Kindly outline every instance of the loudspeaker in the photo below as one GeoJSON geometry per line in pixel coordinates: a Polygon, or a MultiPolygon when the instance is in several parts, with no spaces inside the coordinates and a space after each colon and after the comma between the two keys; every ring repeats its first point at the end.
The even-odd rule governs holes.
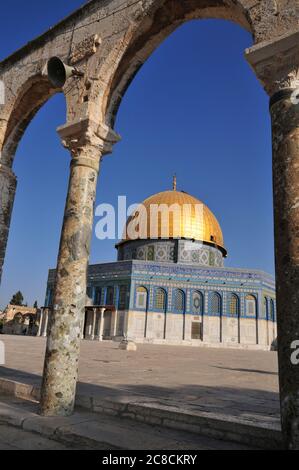
{"type": "Polygon", "coordinates": [[[64,86],[67,79],[72,76],[80,76],[84,75],[74,67],[64,64],[60,58],[56,57],[52,57],[47,64],[47,72],[48,78],[52,85],[56,88],[61,88],[64,86]]]}

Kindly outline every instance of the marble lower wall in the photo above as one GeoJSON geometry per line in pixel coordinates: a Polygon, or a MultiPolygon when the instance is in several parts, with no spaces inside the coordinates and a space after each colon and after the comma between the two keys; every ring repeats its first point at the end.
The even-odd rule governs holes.
{"type": "Polygon", "coordinates": [[[127,334],[129,338],[137,342],[169,344],[217,345],[225,347],[238,347],[270,349],[273,341],[275,340],[277,335],[276,324],[270,321],[245,318],[239,318],[212,316],[199,316],[154,312],[147,313],[138,311],[129,311],[127,318],[127,334]]]}

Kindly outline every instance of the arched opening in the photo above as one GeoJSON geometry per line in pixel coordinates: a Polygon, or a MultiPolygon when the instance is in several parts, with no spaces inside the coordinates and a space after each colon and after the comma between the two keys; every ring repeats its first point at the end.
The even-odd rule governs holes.
{"type": "Polygon", "coordinates": [[[240,343],[240,301],[239,296],[233,293],[230,295],[229,302],[229,307],[230,327],[230,331],[231,341],[233,342],[237,341],[237,343],[240,343]]]}
{"type": "Polygon", "coordinates": [[[222,331],[223,327],[222,316],[222,299],[221,295],[217,292],[212,292],[210,296],[210,310],[209,314],[211,315],[213,323],[214,323],[214,332],[213,337],[214,341],[222,343],[223,332],[222,331]]]}
{"type": "MultiPolygon", "coordinates": [[[[136,203],[136,194],[141,198],[161,189],[161,179],[156,178],[155,171],[167,181],[176,170],[183,189],[207,197],[211,207],[218,208],[217,215],[224,213],[221,221],[230,251],[226,264],[235,267],[237,259],[241,259],[241,267],[259,268],[274,273],[272,221],[272,214],[270,121],[268,115],[268,99],[261,90],[243,57],[244,49],[252,44],[252,36],[231,22],[215,20],[196,20],[183,23],[172,35],[170,31],[155,44],[160,46],[153,54],[147,49],[143,60],[149,59],[137,75],[130,88],[119,91],[120,83],[116,81],[109,85],[110,94],[107,98],[106,107],[103,113],[107,118],[107,124],[112,124],[109,116],[116,113],[116,108],[112,112],[114,93],[123,100],[117,116],[118,120],[115,127],[124,138],[114,150],[119,173],[127,175],[118,182],[119,194],[127,194],[129,200],[136,203]],[[265,265],[254,265],[250,250],[244,250],[245,240],[255,219],[267,233],[270,243],[264,252],[259,241],[260,232],[254,228],[252,237],[257,263],[264,257],[265,265]],[[173,55],[177,62],[169,61],[170,72],[164,71],[163,62],[175,46],[179,49],[173,55]],[[206,35],[212,54],[205,53],[206,48],[200,47],[206,35]],[[237,226],[226,222],[236,214],[241,218],[237,226]],[[199,175],[200,189],[191,176],[193,171],[199,175]],[[190,62],[196,60],[198,64],[197,70],[190,67],[190,62]],[[188,52],[195,50],[194,43],[199,45],[198,55],[188,52]],[[257,141],[247,139],[252,133],[258,135],[257,141]],[[202,127],[203,121],[210,124],[210,131],[202,127]],[[179,160],[186,162],[185,169],[180,169],[179,160]],[[222,48],[229,49],[226,56],[221,52],[222,48]],[[159,130],[163,129],[163,137],[157,137],[159,130]],[[178,45],[187,38],[184,48],[178,45]],[[213,36],[220,32],[213,44],[213,36]],[[225,34],[231,35],[225,42],[225,34]],[[222,193],[221,201],[216,195],[222,193]],[[239,66],[234,69],[235,60],[239,66]],[[196,30],[204,32],[197,35],[196,30]],[[184,103],[186,111],[182,114],[184,103]],[[242,61],[241,72],[238,68],[242,61]],[[216,186],[220,191],[213,191],[216,186]],[[140,191],[142,185],[144,192],[140,191]]],[[[109,182],[115,175],[115,164],[107,159],[103,168],[106,180],[101,182],[98,197],[98,203],[107,195],[114,203],[116,196],[109,182]]],[[[100,246],[94,238],[91,258],[96,261],[95,253],[102,251],[104,259],[108,261],[114,255],[108,242],[104,241],[100,246]]]]}
{"type": "Polygon", "coordinates": [[[192,294],[192,307],[191,305],[192,310],[193,318],[191,326],[191,339],[198,339],[203,340],[203,333],[204,311],[204,297],[202,292],[195,290],[192,294]]]}
{"type": "Polygon", "coordinates": [[[154,300],[154,308],[155,316],[152,327],[152,337],[160,339],[166,339],[167,317],[167,295],[165,289],[159,287],[155,289],[154,300]]]}
{"type": "Polygon", "coordinates": [[[15,324],[22,324],[23,322],[23,315],[19,312],[17,313],[16,313],[13,320],[15,324]]]}
{"type": "Polygon", "coordinates": [[[135,308],[139,311],[144,312],[144,314],[139,315],[136,320],[135,328],[136,336],[139,337],[147,338],[148,324],[148,289],[143,286],[138,286],[136,290],[135,308]]]}
{"type": "Polygon", "coordinates": [[[46,77],[42,77],[39,75],[31,78],[22,85],[21,89],[19,89],[17,97],[11,108],[6,127],[3,139],[1,161],[11,167],[19,144],[27,128],[38,112],[49,99],[57,93],[57,90],[53,89],[49,81],[46,77]]]}
{"type": "MultiPolygon", "coordinates": [[[[118,172],[127,175],[127,181],[119,181],[117,193],[126,194],[134,202],[137,193],[139,200],[161,190],[162,180],[168,180],[175,173],[185,181],[181,183],[183,189],[206,197],[210,194],[218,195],[210,205],[218,206],[223,216],[224,234],[229,246],[229,257],[226,263],[232,267],[258,268],[274,272],[273,252],[272,219],[271,162],[270,124],[268,113],[268,99],[260,88],[243,57],[244,49],[252,44],[252,36],[229,22],[209,20],[180,23],[173,29],[159,29],[159,34],[152,36],[153,41],[144,48],[141,39],[128,48],[111,80],[103,111],[107,124],[113,126],[117,117],[115,128],[122,136],[124,140],[113,150],[118,158],[118,172]],[[266,225],[267,236],[271,241],[266,261],[264,244],[258,243],[266,225]],[[199,72],[190,66],[191,61],[200,63],[199,72]],[[201,36],[197,36],[196,29],[205,31],[201,36]],[[198,47],[198,56],[189,53],[198,47]],[[184,162],[184,170],[179,164],[179,159],[184,162]],[[194,180],[193,190],[187,185],[194,180]],[[259,159],[255,160],[256,152],[261,154],[259,159]],[[227,34],[231,35],[229,41],[224,40],[227,34]],[[172,61],[168,59],[174,49],[172,61]],[[210,125],[210,133],[206,126],[208,121],[210,125]],[[185,46],[180,48],[180,40],[185,46]],[[235,107],[235,99],[240,104],[235,107]],[[264,174],[260,180],[260,170],[264,174]],[[259,264],[262,258],[265,265],[259,264]],[[163,68],[167,63],[168,71],[163,68]],[[222,142],[217,148],[216,142],[222,142]]],[[[237,286],[224,285],[215,293],[214,279],[203,288],[206,296],[205,333],[212,343],[226,342],[258,344],[256,318],[252,329],[251,320],[246,318],[246,282],[241,281],[237,286]],[[226,325],[232,325],[230,340],[224,338],[228,337],[226,325]]],[[[190,283],[187,300],[187,318],[199,312],[193,309],[192,279],[188,279],[190,283]]],[[[107,165],[104,170],[108,181],[115,177],[115,165],[107,161],[107,165]]],[[[177,312],[174,289],[169,293],[173,311],[177,312]]],[[[105,182],[100,192],[113,196],[105,182]]],[[[192,326],[188,323],[188,329],[192,340],[192,326]]],[[[185,340],[185,323],[182,334],[185,340]]]]}
{"type": "Polygon", "coordinates": [[[103,114],[106,118],[107,124],[113,126],[121,100],[130,84],[140,68],[158,46],[174,31],[183,24],[191,20],[211,18],[216,19],[224,19],[232,21],[249,31],[254,35],[253,27],[249,22],[248,16],[243,8],[241,2],[228,3],[224,1],[212,2],[208,0],[204,2],[198,2],[198,0],[187,0],[183,2],[179,0],[161,0],[155,2],[151,10],[147,12],[144,20],[138,24],[138,30],[132,31],[129,45],[125,45],[124,52],[114,74],[111,79],[111,85],[103,104],[103,114]]]}
{"type": "Polygon", "coordinates": [[[250,344],[258,344],[258,317],[257,300],[256,296],[252,294],[248,294],[245,298],[245,313],[247,321],[247,336],[246,341],[250,344]]]}
{"type": "MultiPolygon", "coordinates": [[[[56,261],[63,216],[69,169],[69,156],[63,148],[55,129],[64,122],[66,117],[66,108],[64,96],[60,94],[55,96],[56,91],[51,88],[47,79],[39,77],[34,77],[24,84],[11,110],[6,129],[2,154],[0,159],[0,163],[12,168],[18,179],[18,184],[15,198],[5,261],[5,267],[1,285],[1,303],[7,304],[12,292],[19,289],[23,291],[30,306],[37,300],[39,305],[44,305],[45,299],[45,286],[47,282],[48,270],[56,261]]],[[[52,292],[48,292],[48,305],[52,304],[52,292]]],[[[6,241],[1,240],[5,245],[6,241]]]]}
{"type": "Polygon", "coordinates": [[[180,316],[182,325],[182,339],[185,340],[186,332],[186,296],[184,291],[180,289],[175,289],[173,295],[173,310],[176,314],[180,316]]]}

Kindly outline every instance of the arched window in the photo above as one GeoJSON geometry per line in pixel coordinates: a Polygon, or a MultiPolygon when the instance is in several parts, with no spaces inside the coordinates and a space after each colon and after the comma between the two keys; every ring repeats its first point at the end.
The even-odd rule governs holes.
{"type": "Polygon", "coordinates": [[[203,313],[203,296],[201,292],[197,291],[194,291],[192,297],[192,312],[197,315],[203,313]]]}
{"type": "Polygon", "coordinates": [[[18,313],[14,315],[14,320],[13,318],[14,323],[20,324],[23,323],[23,316],[19,311],[18,313]]]}
{"type": "Polygon", "coordinates": [[[218,293],[214,292],[212,295],[211,300],[211,313],[215,315],[220,315],[221,313],[221,297],[218,293]]]}
{"type": "Polygon", "coordinates": [[[106,304],[107,305],[113,305],[114,301],[114,288],[113,286],[109,286],[107,289],[106,304]]]}
{"type": "Polygon", "coordinates": [[[136,297],[136,307],[139,309],[143,309],[145,310],[147,306],[147,297],[148,293],[146,288],[144,287],[139,287],[137,288],[136,297]]]}
{"type": "Polygon", "coordinates": [[[46,302],[46,307],[51,307],[53,303],[53,300],[54,290],[49,288],[48,290],[46,302]]]}
{"type": "Polygon", "coordinates": [[[161,288],[157,288],[155,294],[154,304],[154,308],[157,310],[161,310],[165,311],[166,309],[166,294],[165,290],[161,288]]]}
{"type": "Polygon", "coordinates": [[[88,298],[91,300],[92,300],[93,296],[93,289],[90,285],[89,287],[88,285],[86,293],[88,298]]]}
{"type": "Polygon", "coordinates": [[[237,295],[235,294],[231,294],[229,308],[229,312],[232,317],[238,317],[240,313],[239,308],[239,299],[237,295]]]}
{"type": "Polygon", "coordinates": [[[178,289],[175,291],[174,300],[174,305],[175,311],[180,313],[184,313],[185,307],[185,295],[183,291],[178,289]]]}
{"type": "Polygon", "coordinates": [[[263,308],[264,318],[267,319],[268,319],[268,302],[266,297],[264,297],[263,308]]]}
{"type": "Polygon", "coordinates": [[[252,295],[247,295],[245,300],[246,302],[246,315],[252,317],[256,317],[257,310],[256,307],[256,298],[252,295]]]}
{"type": "Polygon", "coordinates": [[[275,308],[273,299],[271,299],[270,302],[270,320],[274,322],[275,320],[275,308]]]}
{"type": "Polygon", "coordinates": [[[95,297],[94,301],[95,305],[101,305],[102,291],[101,287],[96,287],[95,290],[95,297]]]}
{"type": "Polygon", "coordinates": [[[127,286],[123,285],[119,287],[119,303],[118,308],[122,310],[126,308],[127,290],[127,286]]]}

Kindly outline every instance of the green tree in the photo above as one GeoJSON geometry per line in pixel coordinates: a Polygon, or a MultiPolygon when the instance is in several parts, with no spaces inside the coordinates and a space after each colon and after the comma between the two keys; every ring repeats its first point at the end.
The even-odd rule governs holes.
{"type": "Polygon", "coordinates": [[[33,308],[36,308],[37,310],[38,306],[38,302],[36,301],[35,300],[33,308]]]}
{"type": "Polygon", "coordinates": [[[23,295],[19,290],[14,296],[13,294],[12,300],[11,298],[10,304],[15,305],[22,306],[23,304],[24,299],[23,295]]]}

